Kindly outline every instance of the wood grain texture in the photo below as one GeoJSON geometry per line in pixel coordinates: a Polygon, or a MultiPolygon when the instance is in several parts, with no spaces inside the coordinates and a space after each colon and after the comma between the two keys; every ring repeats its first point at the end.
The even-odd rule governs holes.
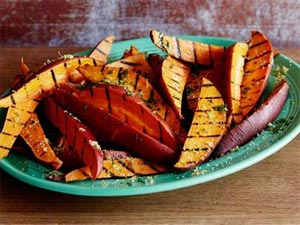
{"type": "Polygon", "coordinates": [[[258,0],[245,1],[235,0],[190,0],[186,1],[176,0],[155,0],[151,1],[141,0],[124,1],[120,0],[101,1],[95,0],[41,0],[37,1],[23,0],[0,0],[0,46],[38,46],[42,45],[53,46],[94,46],[98,40],[107,36],[113,34],[120,40],[142,37],[148,36],[150,30],[154,28],[172,34],[188,34],[229,37],[239,40],[249,39],[251,29],[258,29],[265,33],[271,40],[275,47],[300,47],[300,16],[299,12],[300,0],[268,0],[264,1],[258,0]]]}
{"type": "MultiPolygon", "coordinates": [[[[298,135],[294,140],[275,154],[253,166],[232,175],[207,183],[175,191],[140,196],[122,197],[82,197],[56,193],[33,187],[19,181],[0,170],[0,224],[81,224],[166,224],[206,224],[229,224],[242,225],[246,224],[293,225],[300,224],[300,136],[298,135]]],[[[21,48],[1,47],[0,52],[0,64],[1,84],[3,81],[6,88],[9,84],[11,77],[20,71],[18,65],[21,56],[25,56],[25,61],[32,69],[36,68],[48,58],[56,57],[58,49],[63,53],[70,53],[82,50],[82,48],[48,48],[44,47],[34,48],[21,48]]],[[[285,54],[298,62],[300,61],[299,48],[281,51],[285,54]]]]}

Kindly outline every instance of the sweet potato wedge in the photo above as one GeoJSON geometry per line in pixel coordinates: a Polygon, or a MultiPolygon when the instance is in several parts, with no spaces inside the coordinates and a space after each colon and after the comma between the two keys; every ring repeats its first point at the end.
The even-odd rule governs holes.
{"type": "Polygon", "coordinates": [[[99,41],[99,42],[91,52],[88,56],[102,62],[103,64],[103,65],[107,63],[108,56],[111,50],[113,43],[115,39],[115,36],[111,35],[112,36],[109,36],[104,39],[99,41]]]}
{"type": "Polygon", "coordinates": [[[241,91],[241,84],[243,79],[245,58],[248,50],[248,44],[241,42],[239,42],[234,44],[226,49],[225,77],[225,81],[227,89],[227,95],[229,95],[228,105],[228,109],[232,112],[233,120],[235,123],[239,123],[243,118],[241,111],[240,105],[241,91]]]}
{"type": "Polygon", "coordinates": [[[221,139],[226,130],[226,108],[223,100],[220,93],[216,87],[212,83],[212,82],[205,78],[202,78],[202,83],[197,107],[193,117],[192,123],[190,128],[186,139],[179,159],[174,166],[175,169],[182,171],[194,168],[195,167],[205,161],[210,155],[214,149],[221,139]]]}
{"type": "MultiPolygon", "coordinates": [[[[103,169],[97,178],[99,179],[104,178],[122,178],[131,177],[137,175],[152,175],[164,172],[167,169],[164,167],[158,166],[147,163],[146,161],[140,158],[131,156],[125,152],[112,150],[110,151],[104,150],[105,160],[104,158],[103,169]],[[123,155],[118,157],[112,156],[116,154],[123,155]],[[115,152],[117,153],[110,153],[115,152]]],[[[90,177],[90,173],[87,167],[82,167],[82,168],[74,170],[70,172],[65,175],[65,181],[68,182],[89,179],[90,177]]]]}
{"type": "Polygon", "coordinates": [[[85,76],[90,76],[97,77],[97,82],[103,83],[114,84],[120,85],[126,88],[127,91],[137,95],[141,98],[152,111],[155,114],[165,121],[171,128],[176,135],[180,134],[181,126],[181,122],[179,118],[175,112],[166,102],[146,78],[135,71],[131,70],[123,69],[119,67],[113,67],[105,66],[101,71],[101,68],[88,65],[83,66],[77,69],[85,76]]]}
{"type": "Polygon", "coordinates": [[[122,87],[117,85],[102,84],[77,93],[76,94],[78,98],[82,99],[87,104],[91,104],[97,108],[102,110],[113,115],[123,122],[135,129],[148,135],[175,150],[177,149],[177,141],[175,136],[169,126],[149,109],[141,98],[130,93],[122,87]]]}
{"type": "Polygon", "coordinates": [[[23,102],[16,104],[13,105],[8,108],[4,125],[0,134],[0,158],[6,157],[9,153],[18,136],[29,119],[33,113],[40,101],[41,100],[37,99],[35,100],[31,100],[27,102],[23,102]]]}
{"type": "Polygon", "coordinates": [[[248,117],[244,119],[241,123],[237,125],[228,132],[224,136],[212,155],[219,156],[231,151],[236,147],[241,146],[252,138],[257,134],[263,130],[269,123],[276,119],[283,107],[285,103],[288,96],[289,89],[289,85],[286,81],[282,80],[275,88],[271,94],[263,104],[254,112],[248,117]]]}
{"type": "MultiPolygon", "coordinates": [[[[177,155],[176,151],[166,145],[146,134],[132,127],[127,123],[123,122],[115,116],[107,112],[106,108],[99,108],[93,105],[91,101],[88,102],[84,99],[62,90],[58,89],[54,91],[54,97],[59,104],[64,106],[64,108],[78,117],[91,128],[96,137],[102,142],[115,144],[125,148],[135,154],[136,154],[150,162],[164,165],[166,163],[168,166],[176,160],[177,155]]],[[[107,98],[104,95],[103,98],[107,98]]]]}
{"type": "Polygon", "coordinates": [[[190,66],[181,62],[178,60],[169,56],[163,61],[162,68],[162,83],[163,89],[172,105],[175,111],[179,118],[183,118],[182,113],[182,102],[183,94],[187,78],[190,72],[190,66]]]}
{"type": "Polygon", "coordinates": [[[224,47],[197,42],[186,40],[172,36],[165,35],[165,34],[156,30],[150,30],[150,37],[152,41],[156,46],[169,55],[175,58],[180,59],[187,62],[201,64],[199,65],[212,66],[218,63],[212,59],[214,53],[224,49],[224,47]]]}
{"type": "Polygon", "coordinates": [[[26,83],[17,91],[4,98],[0,99],[0,108],[8,107],[18,103],[26,101],[30,99],[37,99],[50,94],[55,88],[68,81],[70,72],[80,65],[90,64],[91,65],[97,65],[97,60],[87,57],[74,57],[72,58],[63,60],[61,59],[53,62],[49,65],[44,67],[44,71],[40,73],[33,79],[26,83]]]}
{"type": "Polygon", "coordinates": [[[20,134],[24,140],[28,145],[31,149],[37,159],[44,164],[49,165],[55,170],[57,170],[62,166],[63,162],[56,156],[49,143],[49,141],[46,137],[43,130],[37,115],[36,113],[33,113],[22,130],[20,134]]]}
{"type": "Polygon", "coordinates": [[[154,73],[152,69],[147,60],[145,53],[139,52],[121,59],[117,61],[107,64],[108,67],[119,67],[125,69],[129,71],[133,70],[144,76],[145,78],[149,79],[150,82],[153,83],[154,78],[154,73]]]}
{"type": "Polygon", "coordinates": [[[96,139],[87,126],[83,125],[79,119],[75,117],[64,109],[59,106],[50,96],[45,101],[45,112],[46,116],[50,123],[54,125],[66,139],[68,145],[72,147],[82,161],[88,167],[91,172],[92,179],[96,179],[100,173],[103,167],[103,155],[99,144],[96,139]]]}
{"type": "Polygon", "coordinates": [[[244,75],[242,80],[241,89],[241,93],[240,104],[242,116],[243,118],[255,107],[263,92],[266,86],[267,82],[273,63],[273,56],[274,56],[272,44],[265,35],[257,31],[253,31],[251,39],[249,43],[249,49],[246,58],[244,68],[244,75]]]}

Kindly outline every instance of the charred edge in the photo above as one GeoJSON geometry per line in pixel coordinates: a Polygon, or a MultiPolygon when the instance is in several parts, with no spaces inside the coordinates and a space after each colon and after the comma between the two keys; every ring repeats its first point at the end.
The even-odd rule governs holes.
{"type": "Polygon", "coordinates": [[[193,47],[192,51],[193,49],[194,62],[197,63],[198,61],[196,49],[195,44],[195,42],[192,42],[192,49],[193,47]]]}
{"type": "Polygon", "coordinates": [[[16,103],[15,99],[12,93],[10,96],[10,97],[11,102],[14,106],[16,103]]]}
{"type": "Polygon", "coordinates": [[[105,56],[106,56],[108,55],[104,52],[98,47],[96,47],[95,50],[101,54],[105,56]]]}
{"type": "Polygon", "coordinates": [[[193,122],[192,125],[197,125],[195,126],[202,125],[222,125],[227,123],[223,121],[218,121],[216,122],[203,122],[201,123],[197,122],[193,122]]]}
{"type": "Polygon", "coordinates": [[[241,100],[234,97],[232,97],[232,100],[238,102],[241,100]]]}
{"type": "Polygon", "coordinates": [[[132,66],[133,67],[143,65],[141,63],[137,63],[125,61],[126,60],[121,60],[120,63],[130,66],[132,66]]]}
{"type": "Polygon", "coordinates": [[[58,86],[55,74],[52,68],[50,71],[51,73],[52,79],[56,88],[58,87],[58,86]]]}
{"type": "Polygon", "coordinates": [[[170,113],[169,110],[171,109],[168,107],[166,107],[165,113],[163,119],[163,120],[167,120],[166,119],[170,113]]]}
{"type": "Polygon", "coordinates": [[[123,70],[124,69],[120,68],[118,70],[118,77],[117,75],[118,79],[118,84],[120,84],[122,79],[123,70]]]}
{"type": "Polygon", "coordinates": [[[95,58],[93,58],[93,65],[96,66],[97,66],[97,62],[95,58]]]}
{"type": "Polygon", "coordinates": [[[269,62],[265,62],[267,63],[263,64],[257,68],[253,70],[248,70],[243,73],[245,74],[249,74],[254,72],[260,69],[262,69],[267,67],[272,64],[269,62]]]}
{"type": "Polygon", "coordinates": [[[188,138],[216,138],[222,136],[221,134],[216,134],[214,135],[192,135],[186,137],[188,138]]]}
{"type": "Polygon", "coordinates": [[[63,65],[64,65],[64,68],[67,68],[67,63],[65,61],[63,65]]]}
{"type": "Polygon", "coordinates": [[[105,86],[105,92],[108,105],[108,112],[111,113],[112,111],[110,100],[109,87],[105,86]]]}
{"type": "Polygon", "coordinates": [[[213,96],[207,96],[205,97],[199,97],[199,99],[205,99],[210,100],[219,99],[222,97],[220,96],[211,97],[213,96]]]}
{"type": "MultiPolygon", "coordinates": [[[[180,85],[180,82],[179,81],[174,79],[175,78],[171,78],[170,80],[175,83],[179,85],[180,85]]],[[[176,73],[175,72],[175,74],[176,74],[176,73]]]]}
{"type": "Polygon", "coordinates": [[[129,166],[127,166],[127,164],[120,159],[114,159],[119,162],[119,164],[129,171],[134,174],[136,174],[134,170],[134,169],[129,166]]]}
{"type": "Polygon", "coordinates": [[[137,73],[136,74],[135,82],[133,86],[134,91],[136,91],[136,89],[138,85],[138,83],[140,79],[140,75],[141,74],[137,73]]]}
{"type": "Polygon", "coordinates": [[[181,101],[181,99],[179,97],[172,95],[171,94],[172,98],[173,98],[177,100],[177,101],[181,101]]]}
{"type": "Polygon", "coordinates": [[[110,44],[113,43],[107,39],[106,39],[101,40],[107,43],[110,44]]]}
{"type": "MultiPolygon", "coordinates": [[[[120,163],[121,162],[117,159],[111,159],[113,160],[112,164],[116,163],[114,161],[120,162],[119,163],[119,165],[117,166],[121,167],[121,166],[126,169],[128,168],[122,165],[124,164],[120,163]]],[[[119,177],[119,175],[114,173],[112,173],[114,172],[109,170],[109,173],[113,175],[111,176],[119,177]]],[[[113,168],[115,168],[114,165],[113,168]]]]}
{"type": "Polygon", "coordinates": [[[16,135],[2,131],[2,133],[3,135],[17,138],[19,136],[17,135],[16,135]]]}
{"type": "Polygon", "coordinates": [[[256,43],[255,44],[250,46],[248,52],[249,50],[264,44],[268,42],[268,40],[263,40],[263,41],[256,43]]]}
{"type": "Polygon", "coordinates": [[[78,64],[81,65],[82,64],[81,59],[82,58],[78,58],[78,64]]]}
{"type": "Polygon", "coordinates": [[[254,79],[253,78],[252,83],[257,83],[263,81],[264,81],[264,80],[266,76],[267,75],[263,76],[258,79],[254,79]]]}
{"type": "Polygon", "coordinates": [[[12,120],[11,118],[7,118],[6,121],[10,122],[21,125],[21,126],[25,126],[26,123],[18,121],[12,120]]]}
{"type": "Polygon", "coordinates": [[[249,62],[260,58],[273,52],[272,51],[272,50],[264,52],[261,54],[257,55],[254,57],[249,59],[245,59],[245,63],[248,63],[249,62]]]}
{"type": "Polygon", "coordinates": [[[174,87],[168,84],[167,87],[177,92],[177,89],[174,87]]]}
{"type": "MultiPolygon", "coordinates": [[[[115,174],[111,173],[112,172],[107,169],[108,168],[103,167],[102,170],[106,172],[104,173],[107,173],[109,177],[113,177],[114,175],[115,174]]],[[[87,174],[88,176],[90,175],[88,174],[87,174]]]]}
{"type": "MultiPolygon", "coordinates": [[[[182,150],[184,151],[198,151],[196,152],[205,151],[211,151],[212,147],[208,146],[209,147],[195,148],[192,149],[188,148],[182,150]]],[[[198,163],[198,161],[190,161],[190,163],[198,163]]]]}
{"type": "Polygon", "coordinates": [[[0,148],[10,151],[8,150],[11,150],[11,148],[6,146],[0,145],[0,148]]]}
{"type": "Polygon", "coordinates": [[[205,83],[207,84],[203,84],[200,86],[205,87],[210,87],[214,85],[211,83],[205,83]]]}
{"type": "Polygon", "coordinates": [[[159,32],[158,35],[158,41],[157,45],[164,50],[166,50],[163,45],[164,34],[161,32],[159,32]]]}
{"type": "Polygon", "coordinates": [[[181,53],[180,45],[179,40],[178,38],[175,38],[176,48],[177,56],[180,60],[182,56],[181,53]]]}

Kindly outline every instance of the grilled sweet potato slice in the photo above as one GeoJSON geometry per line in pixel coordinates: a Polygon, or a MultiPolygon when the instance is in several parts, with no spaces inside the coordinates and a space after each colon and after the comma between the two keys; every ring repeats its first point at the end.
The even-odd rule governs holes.
{"type": "MultiPolygon", "coordinates": [[[[54,97],[59,104],[64,106],[64,108],[74,114],[90,127],[95,135],[101,142],[110,143],[121,146],[134,153],[151,162],[162,164],[166,163],[167,164],[173,163],[177,156],[175,151],[177,150],[171,149],[175,147],[173,141],[174,140],[168,141],[172,148],[168,147],[167,145],[161,143],[161,140],[168,140],[161,136],[160,142],[147,134],[130,126],[127,120],[123,121],[112,114],[112,110],[110,102],[106,100],[107,96],[105,92],[100,92],[104,95],[101,96],[94,92],[98,97],[98,99],[103,100],[107,105],[103,108],[95,106],[93,101],[87,101],[81,97],[76,96],[63,90],[57,89],[54,93],[54,97]]],[[[157,120],[154,125],[160,126],[157,120]]],[[[137,106],[138,109],[142,109],[141,106],[137,106]]],[[[107,88],[103,87],[101,89],[107,90],[107,88]]],[[[126,119],[126,115],[122,119],[126,119]]],[[[160,135],[162,136],[162,130],[160,135]]]]}
{"type": "Polygon", "coordinates": [[[191,126],[186,139],[179,159],[174,166],[175,169],[180,170],[186,170],[191,169],[195,167],[199,164],[205,161],[210,155],[214,149],[221,139],[226,130],[226,108],[223,100],[220,93],[216,87],[212,83],[212,82],[205,78],[202,78],[202,84],[197,107],[194,114],[191,126]]]}
{"type": "Polygon", "coordinates": [[[171,103],[174,109],[178,116],[178,117],[183,118],[181,111],[182,109],[182,103],[183,93],[185,86],[187,78],[190,72],[190,66],[181,62],[180,61],[169,56],[164,60],[164,61],[162,65],[162,83],[163,89],[171,103]]]}
{"type": "Polygon", "coordinates": [[[238,124],[243,118],[240,107],[241,85],[243,79],[244,71],[244,64],[246,55],[248,50],[248,45],[245,43],[239,42],[234,44],[226,49],[226,59],[225,68],[226,72],[225,77],[225,81],[227,89],[227,95],[229,95],[228,108],[232,112],[233,117],[233,121],[238,124]]]}
{"type": "Polygon", "coordinates": [[[174,36],[168,36],[163,33],[156,30],[150,30],[150,37],[153,43],[159,48],[165,52],[169,55],[175,58],[180,59],[187,62],[194,63],[207,66],[212,66],[217,63],[213,59],[214,53],[224,49],[224,47],[219,46],[215,45],[211,45],[204,43],[181,39],[174,36]]]}
{"type": "Polygon", "coordinates": [[[241,95],[240,104],[242,116],[244,117],[255,107],[263,92],[266,86],[268,78],[270,74],[273,63],[273,56],[274,56],[272,44],[264,34],[258,31],[253,31],[251,39],[249,42],[249,49],[246,58],[244,68],[244,74],[241,86],[241,95]]]}
{"type": "Polygon", "coordinates": [[[129,71],[133,70],[141,74],[146,78],[149,79],[149,80],[152,84],[154,80],[154,73],[152,69],[147,60],[145,53],[139,52],[121,59],[117,61],[116,61],[106,65],[110,67],[119,67],[125,69],[129,71]]]}
{"type": "Polygon", "coordinates": [[[67,111],[59,106],[59,105],[50,97],[46,99],[45,106],[45,113],[50,123],[54,125],[66,139],[68,145],[72,147],[79,157],[82,162],[88,167],[91,172],[91,178],[96,179],[100,173],[103,167],[103,155],[100,147],[96,139],[87,126],[83,125],[79,119],[75,117],[67,111]]]}
{"type": "Polygon", "coordinates": [[[49,143],[49,141],[46,137],[43,130],[36,113],[32,113],[30,117],[25,126],[22,130],[20,134],[24,140],[28,145],[31,149],[37,159],[41,162],[47,165],[51,165],[53,169],[57,170],[62,166],[63,162],[56,156],[49,143]]]}
{"type": "Polygon", "coordinates": [[[99,41],[99,42],[91,52],[89,55],[89,57],[93,58],[102,62],[103,62],[103,65],[107,63],[108,56],[111,50],[113,43],[115,39],[115,36],[111,35],[112,36],[109,36],[104,39],[99,41]]]}
{"type": "Polygon", "coordinates": [[[175,150],[177,149],[177,140],[169,126],[149,109],[141,98],[130,93],[122,87],[117,85],[99,85],[83,91],[76,93],[77,97],[83,99],[87,104],[89,103],[100,109],[117,117],[121,121],[127,124],[135,129],[148,135],[175,150]]]}
{"type": "Polygon", "coordinates": [[[240,146],[247,142],[253,137],[264,129],[270,122],[274,121],[281,111],[285,103],[288,96],[289,88],[289,84],[283,80],[279,82],[271,94],[263,104],[254,112],[240,123],[233,128],[227,133],[226,133],[217,147],[214,152],[213,156],[219,156],[231,151],[236,147],[240,146]]]}
{"type": "Polygon", "coordinates": [[[127,91],[137,95],[141,98],[152,111],[155,114],[165,121],[171,128],[176,135],[180,134],[181,126],[181,122],[179,118],[175,112],[166,102],[147,79],[135,71],[131,70],[123,69],[120,67],[112,67],[106,66],[101,71],[101,68],[88,65],[83,66],[77,69],[85,76],[90,76],[97,77],[97,82],[103,83],[116,84],[125,87],[127,91]]]}
{"type": "MultiPolygon", "coordinates": [[[[109,150],[111,151],[103,150],[105,157],[103,164],[103,169],[97,178],[99,179],[104,178],[110,178],[117,177],[122,178],[131,177],[137,175],[152,175],[164,172],[167,168],[151,164],[140,158],[131,156],[128,152],[109,150]],[[113,156],[117,154],[117,157],[113,156]]],[[[68,182],[89,179],[90,177],[90,172],[87,167],[82,167],[82,168],[74,170],[70,172],[65,175],[65,181],[68,182]]]]}
{"type": "Polygon", "coordinates": [[[23,102],[32,99],[42,98],[42,97],[50,94],[55,88],[68,81],[70,72],[80,65],[90,64],[91,65],[97,65],[97,60],[87,57],[71,57],[73,58],[62,60],[62,59],[52,62],[49,66],[44,67],[44,71],[40,73],[33,79],[26,83],[17,91],[4,98],[0,99],[0,107],[3,108],[11,106],[20,102],[23,102]]]}

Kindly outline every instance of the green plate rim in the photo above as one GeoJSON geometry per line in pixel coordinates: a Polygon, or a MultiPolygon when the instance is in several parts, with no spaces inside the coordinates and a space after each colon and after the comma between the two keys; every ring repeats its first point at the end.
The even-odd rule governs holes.
{"type": "MultiPolygon", "coordinates": [[[[120,187],[98,187],[93,185],[88,187],[79,185],[82,183],[81,182],[63,183],[50,181],[42,178],[32,176],[11,164],[9,160],[10,157],[16,157],[15,155],[11,154],[6,158],[0,160],[0,167],[6,172],[17,179],[33,186],[52,191],[68,194],[86,196],[125,196],[149,194],[174,190],[184,188],[211,181],[227,176],[247,168],[263,160],[281,149],[296,137],[300,132],[300,123],[296,123],[300,121],[300,107],[294,112],[295,114],[294,123],[289,126],[288,132],[281,136],[275,143],[261,151],[224,168],[204,174],[194,176],[190,174],[186,178],[184,173],[179,175],[180,178],[168,182],[156,184],[146,184],[142,186],[120,187]]],[[[146,51],[152,48],[158,53],[162,54],[160,50],[150,45],[150,38],[141,38],[128,40],[117,42],[113,45],[112,53],[117,50],[121,52],[129,47],[133,44],[141,45],[141,49],[138,45],[139,50],[146,51]],[[143,49],[143,43],[146,44],[147,48],[143,49]]],[[[196,41],[202,41],[209,44],[214,44],[224,46],[226,47],[236,42],[236,40],[220,37],[203,36],[183,35],[179,35],[178,37],[185,39],[196,41]]],[[[284,65],[300,71],[300,66],[296,62],[284,55],[280,54],[276,58],[275,60],[284,65]]],[[[75,54],[80,55],[88,54],[90,50],[86,50],[75,54]]],[[[295,91],[300,95],[300,83],[295,91]]],[[[232,154],[236,154],[236,152],[226,154],[227,159],[232,154]]],[[[108,57],[111,62],[116,59],[115,57],[108,57]]],[[[220,161],[220,162],[226,158],[220,158],[213,161],[220,161]]]]}

